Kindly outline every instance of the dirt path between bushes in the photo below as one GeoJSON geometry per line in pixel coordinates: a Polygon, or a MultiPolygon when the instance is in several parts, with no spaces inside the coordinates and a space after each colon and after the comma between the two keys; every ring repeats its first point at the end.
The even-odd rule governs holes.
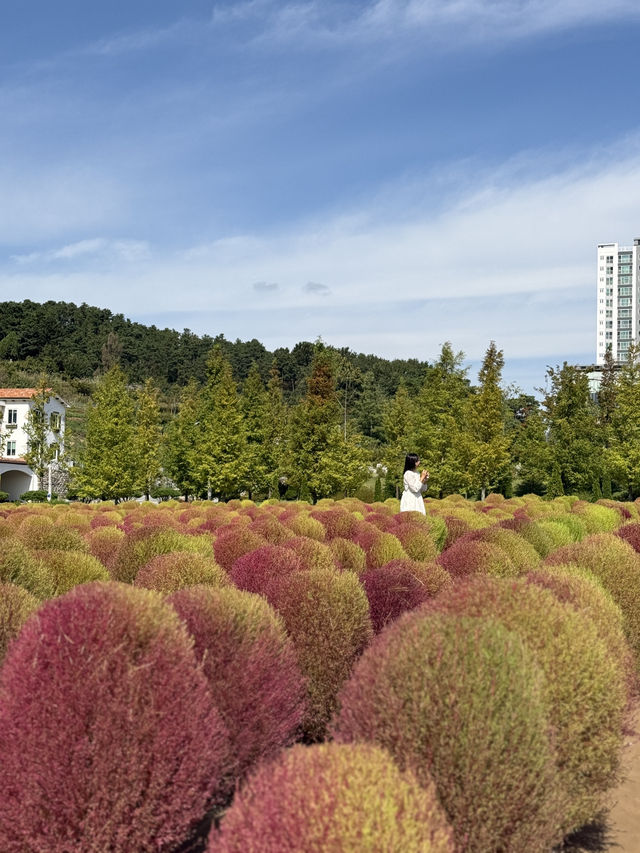
{"type": "Polygon", "coordinates": [[[635,734],[626,737],[622,769],[623,781],[612,793],[613,805],[609,814],[608,826],[612,843],[610,849],[614,853],[640,853],[640,718],[635,719],[635,734]]]}

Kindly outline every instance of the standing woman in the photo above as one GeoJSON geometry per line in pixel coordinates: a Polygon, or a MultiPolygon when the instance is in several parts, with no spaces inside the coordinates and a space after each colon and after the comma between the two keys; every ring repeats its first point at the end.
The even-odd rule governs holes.
{"type": "Polygon", "coordinates": [[[406,457],[405,461],[403,481],[404,483],[404,489],[400,505],[400,511],[416,511],[426,514],[422,493],[428,488],[429,473],[425,470],[419,473],[417,469],[420,462],[418,454],[410,453],[406,457]]]}

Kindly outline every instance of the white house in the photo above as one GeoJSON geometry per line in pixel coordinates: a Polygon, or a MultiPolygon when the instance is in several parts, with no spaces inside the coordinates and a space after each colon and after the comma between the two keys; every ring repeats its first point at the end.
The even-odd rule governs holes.
{"type": "MultiPolygon", "coordinates": [[[[0,445],[0,491],[8,493],[11,500],[18,499],[24,492],[48,487],[49,482],[39,483],[37,475],[27,464],[24,458],[28,443],[25,427],[30,411],[34,404],[33,399],[39,390],[32,388],[0,388],[0,434],[2,438],[0,445]]],[[[48,427],[47,440],[49,444],[55,443],[63,447],[65,427],[65,404],[63,400],[52,393],[45,407],[45,416],[48,427]]]]}

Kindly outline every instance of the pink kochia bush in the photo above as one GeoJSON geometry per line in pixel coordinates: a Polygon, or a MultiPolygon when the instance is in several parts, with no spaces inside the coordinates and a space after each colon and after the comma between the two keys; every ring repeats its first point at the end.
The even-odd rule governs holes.
{"type": "Polygon", "coordinates": [[[213,546],[216,562],[228,572],[232,569],[234,562],[241,556],[268,544],[262,536],[241,525],[232,525],[221,530],[216,539],[213,546]]]}
{"type": "Polygon", "coordinates": [[[500,547],[493,543],[480,541],[471,538],[472,534],[468,534],[458,539],[451,547],[444,550],[438,557],[438,561],[450,574],[456,581],[475,574],[484,574],[503,577],[515,576],[518,572],[511,559],[500,547]]]}
{"type": "Polygon", "coordinates": [[[493,619],[465,618],[433,613],[422,609],[403,616],[379,635],[365,652],[339,697],[340,711],[331,728],[337,742],[371,742],[389,750],[402,770],[410,769],[428,791],[432,781],[455,834],[456,850],[475,853],[501,850],[546,853],[563,837],[560,828],[562,809],[544,699],[542,674],[534,659],[517,636],[493,619]]]}
{"type": "Polygon", "coordinates": [[[302,570],[304,566],[301,557],[291,549],[274,545],[265,545],[240,557],[234,562],[230,575],[232,581],[238,588],[246,591],[268,595],[269,586],[276,578],[302,570]]]}
{"type": "Polygon", "coordinates": [[[264,598],[232,588],[218,589],[197,586],[174,593],[168,600],[183,620],[194,641],[196,657],[202,663],[204,672],[229,733],[235,764],[235,774],[241,778],[254,763],[270,758],[282,748],[291,744],[295,738],[303,716],[306,692],[292,642],[287,636],[283,623],[264,598]]]}
{"type": "Polygon", "coordinates": [[[240,791],[223,819],[220,831],[210,836],[209,853],[324,853],[328,851],[360,853],[454,853],[452,833],[431,785],[426,791],[420,788],[412,774],[400,771],[385,751],[369,744],[351,745],[323,744],[310,747],[296,746],[270,764],[261,766],[240,791]]]}
{"type": "Polygon", "coordinates": [[[359,577],[369,600],[370,614],[374,630],[377,634],[387,624],[405,612],[414,609],[437,594],[442,588],[452,583],[450,576],[438,563],[425,564],[406,559],[394,560],[379,568],[368,569],[359,577]]]}
{"type": "Polygon", "coordinates": [[[77,587],[65,596],[47,602],[31,616],[10,648],[0,674],[0,845],[2,853],[21,853],[25,851],[115,853],[172,851],[185,840],[213,802],[219,798],[228,763],[229,739],[205,678],[195,658],[190,637],[175,612],[154,593],[111,582],[98,582],[77,587]]]}
{"type": "Polygon", "coordinates": [[[355,573],[324,569],[313,569],[282,577],[270,587],[269,598],[282,617],[289,635],[293,641],[303,675],[307,679],[308,695],[308,708],[303,725],[305,736],[310,740],[318,740],[324,736],[327,724],[335,709],[337,693],[349,675],[354,662],[370,640],[372,633],[367,597],[355,573]]]}

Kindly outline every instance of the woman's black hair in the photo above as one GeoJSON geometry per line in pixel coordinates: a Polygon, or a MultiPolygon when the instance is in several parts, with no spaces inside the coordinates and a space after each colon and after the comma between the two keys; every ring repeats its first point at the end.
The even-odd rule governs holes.
{"type": "Polygon", "coordinates": [[[415,453],[410,453],[406,455],[405,461],[404,472],[405,473],[408,471],[414,471],[418,462],[420,461],[419,455],[415,453]]]}

